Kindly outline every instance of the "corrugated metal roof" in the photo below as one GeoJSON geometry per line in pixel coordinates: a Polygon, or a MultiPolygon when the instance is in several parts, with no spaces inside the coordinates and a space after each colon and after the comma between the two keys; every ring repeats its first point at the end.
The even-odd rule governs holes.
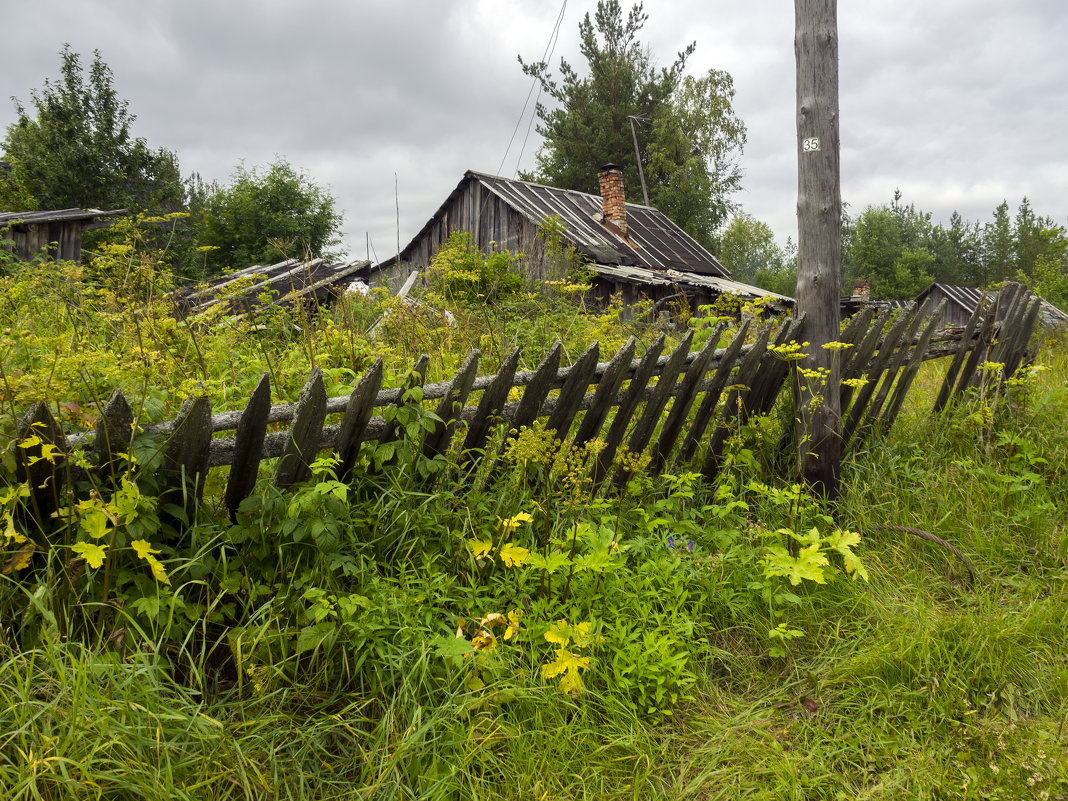
{"type": "Polygon", "coordinates": [[[687,271],[667,270],[653,270],[636,266],[621,266],[596,263],[589,267],[597,274],[616,279],[653,286],[689,286],[710,289],[719,293],[730,293],[745,297],[763,297],[767,296],[786,303],[793,304],[794,299],[773,292],[718,276],[702,275],[687,271]]]}
{"type": "Polygon", "coordinates": [[[530,220],[539,223],[551,216],[558,216],[566,227],[568,237],[576,248],[591,255],[597,263],[641,267],[664,270],[669,269],[729,278],[729,272],[718,260],[664,214],[652,207],[630,203],[626,204],[628,243],[601,222],[602,202],[600,196],[468,171],[461,185],[468,180],[476,180],[530,220]]]}
{"type": "MultiPolygon", "coordinates": [[[[921,303],[927,297],[934,292],[939,292],[952,302],[956,304],[968,314],[972,314],[983,297],[997,298],[998,292],[982,290],[976,288],[944,284],[935,282],[917,296],[917,303],[921,303]]],[[[1042,316],[1046,323],[1057,324],[1068,323],[1068,314],[1041,297],[1042,307],[1042,316]]]]}
{"type": "Polygon", "coordinates": [[[984,296],[990,294],[976,288],[944,284],[935,282],[916,297],[917,303],[921,303],[933,292],[939,292],[952,302],[968,313],[971,314],[984,296]]]}
{"type": "Polygon", "coordinates": [[[73,208],[69,209],[46,211],[6,212],[0,212],[0,228],[9,224],[37,224],[49,222],[55,222],[83,220],[116,216],[127,213],[125,209],[106,211],[95,209],[88,209],[73,208]]]}
{"type": "MultiPolygon", "coordinates": [[[[630,203],[626,203],[629,244],[601,222],[602,204],[600,196],[499,177],[468,170],[457,186],[426,224],[400,253],[399,261],[404,263],[409,252],[436,221],[441,218],[470,181],[476,181],[536,225],[553,216],[559,217],[565,226],[569,243],[598,263],[625,266],[637,266],[660,270],[671,269],[729,279],[729,271],[710,253],[656,208],[630,203]]],[[[390,266],[399,259],[395,256],[382,262],[377,268],[390,266]]]]}

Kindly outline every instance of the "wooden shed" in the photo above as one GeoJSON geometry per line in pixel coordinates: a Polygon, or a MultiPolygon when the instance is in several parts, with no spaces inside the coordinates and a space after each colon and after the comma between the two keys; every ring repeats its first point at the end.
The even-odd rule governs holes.
{"type": "MultiPolygon", "coordinates": [[[[947,301],[943,316],[943,326],[948,327],[964,327],[983,297],[997,298],[999,290],[982,290],[974,288],[944,284],[935,282],[917,296],[916,301],[918,305],[933,295],[936,304],[943,299],[947,301]]],[[[1042,319],[1046,325],[1068,324],[1068,315],[1042,298],[1042,319]]],[[[999,318],[1004,315],[1005,309],[999,309],[999,318]]]]}
{"type": "Polygon", "coordinates": [[[81,259],[83,231],[109,226],[112,222],[107,219],[127,213],[124,209],[109,211],[73,208],[53,211],[0,212],[0,236],[14,241],[14,250],[19,257],[28,260],[38,253],[47,252],[50,258],[77,261],[81,259]]]}
{"type": "Polygon", "coordinates": [[[593,294],[604,300],[619,292],[626,304],[645,298],[656,301],[685,296],[693,306],[711,302],[722,293],[733,293],[745,298],[770,296],[784,307],[793,304],[793,299],[732,280],[729,272],[717,259],[658,209],[624,201],[621,171],[614,164],[602,167],[600,196],[470,171],[400,254],[372,268],[372,280],[397,288],[413,270],[425,269],[452,232],[465,230],[484,253],[503,250],[523,255],[523,268],[532,278],[553,279],[556,266],[548,260],[538,234],[539,227],[550,218],[558,219],[563,231],[564,242],[588,260],[588,267],[595,275],[593,294]]]}

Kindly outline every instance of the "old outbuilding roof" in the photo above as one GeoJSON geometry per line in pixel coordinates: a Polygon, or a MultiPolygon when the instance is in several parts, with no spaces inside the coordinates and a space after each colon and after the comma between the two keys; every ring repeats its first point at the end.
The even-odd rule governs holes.
{"type": "MultiPolygon", "coordinates": [[[[955,305],[965,314],[970,316],[984,297],[997,298],[998,290],[981,290],[976,288],[945,284],[934,282],[917,296],[916,302],[921,303],[929,296],[933,294],[938,298],[945,297],[948,303],[955,305]]],[[[1068,314],[1053,305],[1044,299],[1040,299],[1042,303],[1042,314],[1045,324],[1061,324],[1068,323],[1068,314]]]]}
{"type": "MultiPolygon", "coordinates": [[[[80,221],[87,224],[82,226],[83,230],[97,226],[97,222],[106,218],[120,216],[126,213],[125,209],[106,211],[91,209],[70,208],[60,210],[42,211],[0,212],[0,229],[10,225],[38,225],[44,223],[51,223],[80,221]]],[[[100,223],[99,227],[105,226],[109,223],[100,223]]]]}
{"type": "Polygon", "coordinates": [[[567,236],[575,247],[589,255],[599,265],[631,266],[655,270],[675,270],[728,278],[731,274],[717,259],[664,214],[653,207],[626,202],[627,238],[634,244],[629,244],[602,223],[602,200],[601,196],[468,171],[457,191],[469,180],[477,180],[511,206],[537,223],[555,214],[566,227],[567,236]]]}
{"type": "Polygon", "coordinates": [[[730,292],[751,297],[769,295],[779,300],[793,303],[791,298],[731,280],[729,270],[691,236],[655,207],[625,202],[626,235],[604,219],[604,200],[601,196],[496,176],[469,170],[429,220],[398,255],[381,263],[376,270],[411,261],[413,254],[434,228],[444,221],[473,181],[537,226],[553,216],[561,220],[565,241],[590,260],[588,267],[597,274],[622,281],[651,286],[691,286],[722,293],[730,292]]]}
{"type": "Polygon", "coordinates": [[[188,286],[176,293],[175,300],[184,315],[197,315],[222,304],[230,313],[246,313],[259,305],[277,303],[282,305],[312,298],[322,303],[332,295],[339,295],[357,278],[366,274],[371,262],[365,261],[331,262],[319,258],[308,261],[293,259],[266,266],[253,266],[226,274],[204,284],[188,286]]]}

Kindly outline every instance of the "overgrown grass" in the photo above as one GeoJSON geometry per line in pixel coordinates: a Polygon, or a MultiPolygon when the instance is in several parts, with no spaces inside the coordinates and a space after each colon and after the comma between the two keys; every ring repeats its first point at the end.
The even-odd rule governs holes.
{"type": "MultiPolygon", "coordinates": [[[[397,468],[379,470],[387,455],[367,447],[353,483],[336,482],[329,459],[316,463],[316,482],[285,495],[265,486],[244,504],[236,525],[209,511],[182,535],[154,508],[151,442],[123,467],[126,485],[79,486],[78,505],[38,533],[33,555],[23,558],[24,502],[9,471],[0,600],[0,793],[5,798],[470,798],[475,799],[794,798],[1068,798],[1068,431],[1067,348],[1054,340],[1040,353],[1041,371],[1002,398],[971,398],[936,418],[929,411],[939,367],[931,365],[894,429],[851,458],[834,518],[772,472],[780,425],[757,422],[732,440],[722,481],[708,487],[688,472],[594,496],[581,465],[597,448],[568,455],[536,428],[518,436],[496,483],[423,461],[413,440],[397,468]],[[888,525],[924,529],[957,545],[977,567],[975,586],[952,553],[888,525]],[[95,568],[85,547],[109,542],[95,568]]],[[[273,369],[295,393],[312,361],[357,372],[359,360],[387,353],[401,366],[445,329],[435,319],[395,315],[385,342],[362,336],[383,301],[312,317],[267,316],[237,339],[229,328],[187,327],[111,286],[36,273],[9,276],[4,364],[7,428],[36,391],[59,397],[68,386],[89,387],[65,421],[92,423],[86,398],[132,382],[162,415],[203,372],[219,407],[240,396],[249,373],[273,369]]],[[[489,304],[484,284],[465,285],[462,270],[441,283],[431,304],[452,308],[458,321],[437,361],[443,377],[469,346],[539,355],[535,343],[566,333],[575,352],[594,336],[651,335],[612,312],[587,318],[570,302],[524,289],[489,304]],[[540,308],[539,330],[522,322],[540,308]]]]}

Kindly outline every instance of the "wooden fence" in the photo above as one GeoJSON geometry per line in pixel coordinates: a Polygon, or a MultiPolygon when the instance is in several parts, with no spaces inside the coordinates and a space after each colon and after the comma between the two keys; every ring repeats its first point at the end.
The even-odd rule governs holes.
{"type": "MultiPolygon", "coordinates": [[[[571,366],[561,367],[562,345],[552,347],[534,371],[518,372],[519,350],[514,351],[495,374],[478,376],[479,351],[470,352],[452,381],[422,386],[421,403],[440,417],[425,432],[420,446],[427,457],[451,450],[467,466],[494,460],[487,477],[498,475],[498,461],[517,430],[541,418],[558,439],[577,449],[597,436],[606,444],[588,466],[596,487],[623,484],[629,473],[613,463],[619,450],[649,454],[648,472],[698,468],[708,480],[718,473],[728,437],[741,423],[771,409],[791,374],[790,363],[774,350],[798,338],[804,321],[788,319],[763,323],[745,321],[726,347],[717,348],[726,323],[716,325],[701,348],[695,349],[692,328],[669,353],[661,334],[639,359],[633,338],[605,362],[595,341],[571,366]],[[519,400],[509,401],[515,388],[521,388],[519,400]],[[491,435],[503,424],[503,439],[491,435]]],[[[402,435],[392,417],[375,411],[405,405],[412,385],[421,384],[430,359],[425,355],[416,362],[407,386],[384,390],[381,359],[365,372],[350,395],[328,399],[320,370],[313,370],[295,403],[271,406],[270,380],[265,373],[242,411],[213,414],[207,397],[190,397],[175,420],[141,427],[145,432],[164,435],[166,497],[193,519],[210,468],[229,466],[224,502],[231,515],[254,488],[263,460],[276,459],[273,484],[284,489],[309,478],[315,455],[326,450],[339,455],[339,477],[348,480],[365,441],[392,442],[402,435]]],[[[890,428],[924,359],[953,358],[934,406],[937,412],[976,382],[1004,381],[1024,360],[1033,359],[1038,345],[1030,346],[1041,303],[1020,285],[1009,285],[995,301],[981,303],[964,329],[936,330],[942,306],[912,308],[895,317],[891,310],[864,309],[845,326],[840,339],[851,347],[841,350],[843,455],[860,448],[873,430],[890,428]],[[980,368],[988,361],[1005,365],[1000,375],[980,368]],[[868,379],[860,386],[850,386],[849,379],[868,379]]],[[[113,393],[94,431],[66,435],[44,401],[32,406],[20,423],[19,438],[40,437],[41,443],[19,449],[19,480],[30,480],[34,515],[43,522],[58,507],[64,483],[85,474],[67,458],[75,447],[85,448],[92,470],[104,473],[130,445],[135,429],[132,408],[120,391],[113,393]],[[48,444],[58,449],[59,459],[39,459],[48,444]]]]}

